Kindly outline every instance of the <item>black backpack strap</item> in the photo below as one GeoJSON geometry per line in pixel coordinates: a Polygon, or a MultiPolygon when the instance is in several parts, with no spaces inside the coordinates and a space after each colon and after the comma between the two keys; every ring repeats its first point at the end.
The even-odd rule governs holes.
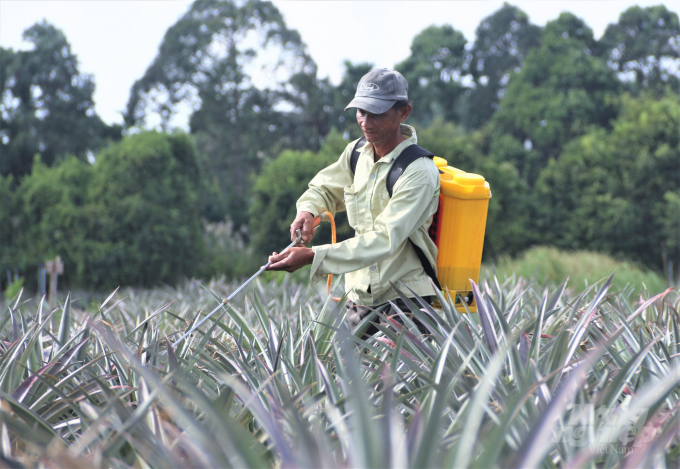
{"type": "Polygon", "coordinates": [[[353,149],[352,153],[350,157],[350,165],[352,173],[355,174],[356,170],[357,163],[360,155],[360,148],[364,146],[366,142],[366,137],[361,137],[356,143],[353,149]]]}
{"type": "Polygon", "coordinates": [[[408,238],[417,255],[426,274],[426,275],[432,279],[438,290],[442,290],[441,286],[438,280],[432,265],[425,255],[422,249],[418,246],[409,238],[408,238]]]}
{"type": "Polygon", "coordinates": [[[389,171],[386,181],[386,186],[389,196],[392,198],[393,188],[399,178],[410,164],[419,158],[424,157],[433,158],[434,156],[431,152],[417,145],[411,145],[406,147],[396,159],[389,171]]]}

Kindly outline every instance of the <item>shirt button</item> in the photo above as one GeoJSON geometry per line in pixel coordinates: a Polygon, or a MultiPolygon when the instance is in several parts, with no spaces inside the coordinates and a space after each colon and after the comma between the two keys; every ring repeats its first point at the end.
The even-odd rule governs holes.
{"type": "Polygon", "coordinates": [[[370,210],[370,204],[367,204],[366,207],[367,210],[370,210]]]}
{"type": "Polygon", "coordinates": [[[375,271],[376,270],[376,266],[374,265],[370,267],[371,272],[372,271],[375,271]]]}
{"type": "Polygon", "coordinates": [[[375,179],[375,174],[371,174],[371,179],[375,179]]]}

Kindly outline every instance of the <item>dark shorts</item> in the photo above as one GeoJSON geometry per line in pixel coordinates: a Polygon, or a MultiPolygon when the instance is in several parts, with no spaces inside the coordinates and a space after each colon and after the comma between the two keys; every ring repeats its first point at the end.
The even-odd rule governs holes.
{"type": "MultiPolygon", "coordinates": [[[[386,326],[390,324],[384,316],[390,316],[398,322],[404,324],[400,316],[390,303],[387,303],[376,306],[365,306],[359,305],[347,299],[345,305],[347,308],[347,320],[350,331],[353,331],[360,322],[374,311],[382,311],[371,321],[386,326]]],[[[430,331],[418,319],[414,318],[411,310],[401,298],[391,301],[404,313],[409,316],[422,334],[426,334],[430,331]]],[[[361,336],[363,338],[368,338],[380,330],[373,324],[369,324],[367,328],[361,336]]],[[[427,296],[422,298],[431,305],[435,298],[434,296],[427,296]]],[[[410,298],[417,305],[419,305],[418,299],[410,298]]]]}

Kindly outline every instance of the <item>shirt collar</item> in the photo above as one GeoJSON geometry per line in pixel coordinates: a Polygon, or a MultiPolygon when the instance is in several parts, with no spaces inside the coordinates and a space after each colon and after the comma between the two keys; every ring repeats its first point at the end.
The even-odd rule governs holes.
{"type": "MultiPolygon", "coordinates": [[[[395,158],[408,146],[412,144],[417,144],[417,137],[415,129],[412,126],[404,124],[400,124],[400,132],[406,139],[398,145],[389,153],[379,160],[379,161],[387,163],[391,162],[395,158]]],[[[367,142],[362,149],[362,152],[370,153],[373,158],[373,149],[371,144],[367,142]]]]}

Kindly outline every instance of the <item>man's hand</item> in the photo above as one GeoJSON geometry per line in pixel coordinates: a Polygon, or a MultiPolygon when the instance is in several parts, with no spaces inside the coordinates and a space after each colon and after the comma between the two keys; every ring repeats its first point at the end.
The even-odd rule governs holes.
{"type": "Polygon", "coordinates": [[[302,234],[302,244],[306,244],[312,241],[317,228],[313,228],[314,217],[312,213],[304,211],[301,211],[296,217],[290,228],[291,236],[291,241],[295,241],[297,237],[296,230],[300,230],[302,234]]]}
{"type": "Polygon", "coordinates": [[[279,254],[275,252],[268,258],[272,263],[266,270],[281,270],[289,272],[293,272],[306,265],[312,264],[314,257],[314,253],[312,249],[304,247],[294,247],[283,253],[279,254]]]}

